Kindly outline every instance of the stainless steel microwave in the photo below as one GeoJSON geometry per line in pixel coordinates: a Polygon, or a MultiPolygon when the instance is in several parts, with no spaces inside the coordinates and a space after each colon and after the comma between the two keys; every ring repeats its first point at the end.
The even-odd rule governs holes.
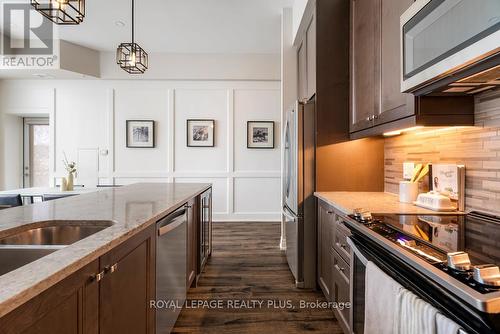
{"type": "Polygon", "coordinates": [[[401,92],[413,92],[457,71],[475,64],[500,53],[500,0],[416,0],[412,5],[401,17],[401,88],[401,92]]]}

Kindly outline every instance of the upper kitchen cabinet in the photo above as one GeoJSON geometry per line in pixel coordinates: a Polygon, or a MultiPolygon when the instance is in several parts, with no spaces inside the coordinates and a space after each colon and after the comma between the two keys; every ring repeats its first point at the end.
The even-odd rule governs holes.
{"type": "Polygon", "coordinates": [[[474,125],[474,100],[472,96],[460,96],[454,95],[432,94],[421,96],[401,92],[401,32],[400,19],[404,12],[413,4],[413,0],[350,0],[350,79],[350,139],[356,139],[369,136],[376,136],[388,132],[419,126],[441,126],[474,125]]]}
{"type": "Polygon", "coordinates": [[[297,53],[297,66],[298,78],[297,95],[299,100],[309,100],[315,97],[315,106],[317,130],[317,146],[323,146],[349,140],[348,114],[349,103],[349,2],[344,0],[316,0],[308,2],[294,43],[297,53]]]}
{"type": "Polygon", "coordinates": [[[401,76],[400,57],[400,17],[404,12],[413,2],[413,0],[381,0],[381,21],[380,26],[381,38],[380,49],[381,59],[380,82],[381,94],[379,113],[375,115],[375,124],[382,124],[409,116],[413,113],[415,97],[411,94],[401,93],[401,89],[400,80],[401,76]]]}
{"type": "Polygon", "coordinates": [[[355,132],[367,128],[372,127],[374,123],[375,111],[379,110],[380,98],[379,99],[380,84],[380,0],[350,0],[351,20],[351,31],[350,35],[351,47],[351,64],[350,127],[351,132],[355,132]]]}

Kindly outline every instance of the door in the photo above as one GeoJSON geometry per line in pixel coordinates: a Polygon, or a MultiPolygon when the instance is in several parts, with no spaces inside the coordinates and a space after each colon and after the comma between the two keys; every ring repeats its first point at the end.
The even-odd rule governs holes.
{"type": "Polygon", "coordinates": [[[308,80],[307,71],[307,42],[305,39],[301,44],[298,49],[297,57],[298,65],[298,96],[300,101],[307,99],[307,89],[308,85],[307,80],[308,80]]]}
{"type": "Polygon", "coordinates": [[[379,115],[380,96],[380,0],[351,0],[351,98],[350,133],[366,129],[372,127],[375,117],[379,115]]]}
{"type": "Polygon", "coordinates": [[[23,185],[25,188],[30,187],[48,187],[50,179],[49,172],[49,147],[50,143],[49,124],[49,120],[46,118],[24,118],[24,142],[23,185]]]}
{"type": "Polygon", "coordinates": [[[400,81],[401,75],[401,67],[396,65],[400,63],[400,51],[401,47],[400,28],[400,17],[412,4],[414,0],[381,0],[381,100],[380,115],[375,121],[375,125],[382,124],[403,118],[414,114],[414,96],[410,94],[401,93],[401,85],[400,81]]]}
{"type": "Polygon", "coordinates": [[[307,93],[306,98],[309,100],[316,92],[316,19],[315,14],[310,23],[306,33],[307,62],[306,70],[307,80],[307,93]]]}
{"type": "Polygon", "coordinates": [[[330,253],[333,245],[334,231],[334,225],[335,213],[324,202],[320,201],[318,209],[318,242],[317,246],[318,260],[317,274],[318,276],[318,283],[328,301],[332,301],[332,281],[331,258],[330,253]]]}
{"type": "Polygon", "coordinates": [[[284,206],[288,207],[291,212],[295,214],[298,214],[297,191],[297,139],[298,131],[297,127],[298,123],[298,108],[302,106],[299,102],[295,107],[287,112],[284,137],[284,178],[283,191],[284,201],[283,199],[284,206]]]}
{"type": "Polygon", "coordinates": [[[101,257],[101,270],[105,273],[101,281],[100,294],[100,334],[106,334],[123,333],[150,334],[155,332],[155,309],[150,306],[150,301],[155,299],[155,283],[156,263],[155,259],[156,235],[156,226],[153,225],[101,257]]]}

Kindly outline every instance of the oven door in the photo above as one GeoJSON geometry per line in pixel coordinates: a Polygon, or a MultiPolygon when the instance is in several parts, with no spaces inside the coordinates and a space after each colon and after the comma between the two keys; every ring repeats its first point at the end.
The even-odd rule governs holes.
{"type": "Polygon", "coordinates": [[[486,58],[499,50],[500,30],[500,0],[483,0],[479,1],[461,0],[418,0],[401,17],[401,63],[402,71],[401,92],[412,92],[449,73],[486,58]]]}
{"type": "Polygon", "coordinates": [[[475,310],[424,275],[409,266],[397,257],[376,244],[368,238],[353,231],[353,235],[347,239],[351,249],[351,293],[352,309],[351,326],[353,333],[359,334],[364,333],[364,322],[365,306],[365,283],[366,263],[371,261],[393,279],[405,288],[436,308],[444,315],[458,324],[468,333],[498,333],[499,327],[498,318],[492,318],[475,310]]]}

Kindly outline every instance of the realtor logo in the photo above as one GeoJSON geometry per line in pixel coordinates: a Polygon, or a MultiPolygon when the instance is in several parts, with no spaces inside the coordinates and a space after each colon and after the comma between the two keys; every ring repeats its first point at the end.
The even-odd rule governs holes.
{"type": "Polygon", "coordinates": [[[5,69],[47,69],[54,68],[57,57],[54,53],[54,27],[51,21],[42,15],[35,11],[29,3],[4,3],[2,7],[2,39],[0,57],[0,68],[5,69]]]}

